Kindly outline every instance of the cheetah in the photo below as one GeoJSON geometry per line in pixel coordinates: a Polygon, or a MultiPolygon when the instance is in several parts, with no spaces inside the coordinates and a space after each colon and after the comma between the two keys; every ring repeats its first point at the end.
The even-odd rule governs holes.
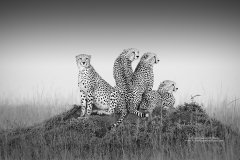
{"type": "Polygon", "coordinates": [[[163,103],[163,107],[169,108],[173,108],[175,103],[175,99],[173,95],[173,93],[177,91],[178,89],[178,87],[177,87],[175,82],[170,80],[166,80],[162,82],[159,86],[158,90],[157,90],[160,94],[162,99],[164,100],[163,103]]]}
{"type": "Polygon", "coordinates": [[[139,50],[134,48],[130,48],[128,49],[124,49],[122,53],[118,56],[114,63],[113,71],[113,75],[116,83],[116,85],[126,96],[129,91],[129,84],[130,84],[133,72],[132,66],[131,65],[133,61],[139,58],[139,50]]]}
{"type": "Polygon", "coordinates": [[[159,61],[156,54],[155,53],[147,52],[141,57],[140,61],[137,66],[133,74],[132,78],[132,82],[130,85],[130,91],[128,95],[129,96],[128,103],[128,111],[131,113],[136,115],[140,117],[148,117],[148,114],[142,113],[141,112],[137,110],[137,105],[138,107],[142,99],[143,94],[146,93],[150,92],[152,89],[154,80],[153,69],[153,65],[158,63],[159,61]]]}
{"type": "Polygon", "coordinates": [[[127,113],[121,115],[121,116],[118,120],[113,126],[116,127],[120,124],[122,123],[122,122],[125,118],[128,112],[136,115],[140,117],[147,117],[149,116],[148,113],[141,113],[141,112],[137,110],[137,106],[140,104],[142,97],[143,93],[151,91],[153,86],[153,65],[158,63],[159,61],[155,53],[147,52],[141,57],[140,61],[137,66],[133,74],[132,79],[129,85],[129,91],[127,94],[128,97],[126,103],[127,101],[127,113]]]}
{"type": "Polygon", "coordinates": [[[92,66],[90,62],[91,60],[91,55],[84,54],[76,55],[76,59],[77,65],[79,69],[78,80],[78,84],[80,91],[82,110],[81,118],[82,117],[88,118],[91,113],[94,111],[92,111],[93,103],[96,108],[97,108],[96,113],[100,115],[104,114],[106,115],[110,115],[114,113],[114,110],[118,104],[121,108],[121,106],[123,106],[125,102],[121,95],[117,90],[117,89],[113,87],[104,80],[95,70],[92,66]]]}
{"type": "Polygon", "coordinates": [[[153,111],[156,107],[168,108],[172,109],[173,108],[175,103],[175,99],[173,95],[173,92],[175,92],[179,89],[176,87],[176,83],[174,81],[166,80],[162,82],[161,82],[159,86],[158,90],[152,90],[151,92],[147,92],[149,93],[143,95],[143,98],[141,103],[139,107],[142,110],[147,110],[147,112],[151,115],[153,111]]]}
{"type": "MultiPolygon", "coordinates": [[[[131,83],[132,73],[133,75],[133,70],[131,65],[133,61],[139,58],[139,50],[134,48],[130,48],[128,49],[124,49],[122,53],[118,56],[114,63],[113,70],[113,75],[116,83],[116,87],[121,93],[122,97],[124,97],[126,103],[127,100],[127,96],[129,91],[129,84],[131,83]]],[[[124,118],[126,116],[127,112],[127,108],[126,107],[124,108],[118,108],[114,111],[117,113],[121,113],[120,120],[124,118]]],[[[115,127],[122,122],[118,121],[119,122],[115,125],[114,125],[115,127]]]]}

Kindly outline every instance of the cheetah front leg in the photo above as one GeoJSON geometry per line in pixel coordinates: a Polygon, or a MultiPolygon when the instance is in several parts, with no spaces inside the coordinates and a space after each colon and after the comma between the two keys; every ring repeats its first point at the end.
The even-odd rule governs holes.
{"type": "Polygon", "coordinates": [[[83,117],[86,113],[86,109],[87,105],[86,107],[87,103],[87,99],[86,94],[83,90],[80,90],[80,98],[81,112],[80,117],[83,117]]]}
{"type": "Polygon", "coordinates": [[[112,92],[114,93],[111,93],[110,98],[110,105],[107,111],[103,110],[101,110],[97,111],[97,114],[102,115],[103,114],[108,115],[112,115],[114,112],[114,110],[117,106],[118,101],[117,97],[117,93],[116,92],[112,92]]]}
{"type": "Polygon", "coordinates": [[[87,95],[87,107],[85,116],[88,117],[89,117],[92,112],[93,100],[93,92],[91,91],[89,91],[87,95]]]}

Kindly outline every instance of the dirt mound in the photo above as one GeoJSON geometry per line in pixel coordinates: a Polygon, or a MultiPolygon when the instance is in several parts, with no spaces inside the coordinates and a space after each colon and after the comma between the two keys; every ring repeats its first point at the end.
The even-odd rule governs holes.
{"type": "Polygon", "coordinates": [[[109,131],[108,129],[117,119],[120,115],[104,116],[92,115],[88,120],[84,119],[77,119],[80,111],[80,107],[75,105],[68,111],[53,117],[41,123],[31,127],[2,132],[0,135],[0,151],[2,160],[11,155],[13,159],[20,156],[24,159],[43,159],[47,157],[48,159],[57,158],[64,152],[70,153],[76,157],[86,158],[90,154],[99,157],[99,155],[108,155],[108,157],[113,157],[117,155],[123,156],[123,148],[125,148],[124,154],[132,154],[141,155],[147,152],[151,152],[154,150],[164,148],[168,153],[169,151],[165,148],[174,148],[178,146],[181,148],[186,145],[186,140],[190,137],[202,136],[203,137],[216,137],[223,140],[226,143],[233,145],[233,152],[240,150],[240,137],[238,133],[233,131],[230,127],[226,126],[218,121],[209,117],[199,104],[192,103],[186,103],[173,110],[161,110],[159,106],[154,112],[154,117],[151,119],[141,119],[133,115],[129,114],[122,124],[116,129],[109,131]]]}

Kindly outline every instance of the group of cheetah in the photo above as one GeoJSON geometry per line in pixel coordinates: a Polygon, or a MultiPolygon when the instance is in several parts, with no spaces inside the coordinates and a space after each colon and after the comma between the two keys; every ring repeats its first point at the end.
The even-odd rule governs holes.
{"type": "Polygon", "coordinates": [[[173,93],[178,89],[175,82],[168,80],[166,80],[160,83],[158,90],[152,90],[154,81],[153,66],[159,62],[159,60],[156,54],[151,52],[144,53],[141,58],[137,66],[133,72],[132,66],[132,62],[139,58],[140,50],[133,48],[124,49],[122,53],[116,58],[113,69],[113,74],[116,84],[114,88],[102,78],[95,70],[91,64],[91,55],[83,54],[77,55],[76,58],[77,65],[79,69],[78,81],[78,85],[80,90],[81,108],[81,116],[78,118],[87,118],[93,113],[101,115],[110,115],[114,113],[120,113],[121,115],[118,121],[111,127],[116,127],[121,124],[124,119],[128,113],[134,114],[140,117],[147,117],[151,116],[153,110],[157,107],[165,107],[172,108],[175,102],[175,97],[174,99],[173,93]],[[93,104],[97,109],[93,110],[93,104]],[[139,110],[146,110],[143,112],[139,110]]]}

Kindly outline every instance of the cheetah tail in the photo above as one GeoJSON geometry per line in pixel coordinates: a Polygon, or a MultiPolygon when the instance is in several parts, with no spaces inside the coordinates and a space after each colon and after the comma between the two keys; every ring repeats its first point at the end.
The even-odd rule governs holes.
{"type": "Polygon", "coordinates": [[[108,128],[110,130],[114,128],[116,128],[122,123],[125,118],[127,114],[127,112],[123,112],[117,122],[108,128]]]}

